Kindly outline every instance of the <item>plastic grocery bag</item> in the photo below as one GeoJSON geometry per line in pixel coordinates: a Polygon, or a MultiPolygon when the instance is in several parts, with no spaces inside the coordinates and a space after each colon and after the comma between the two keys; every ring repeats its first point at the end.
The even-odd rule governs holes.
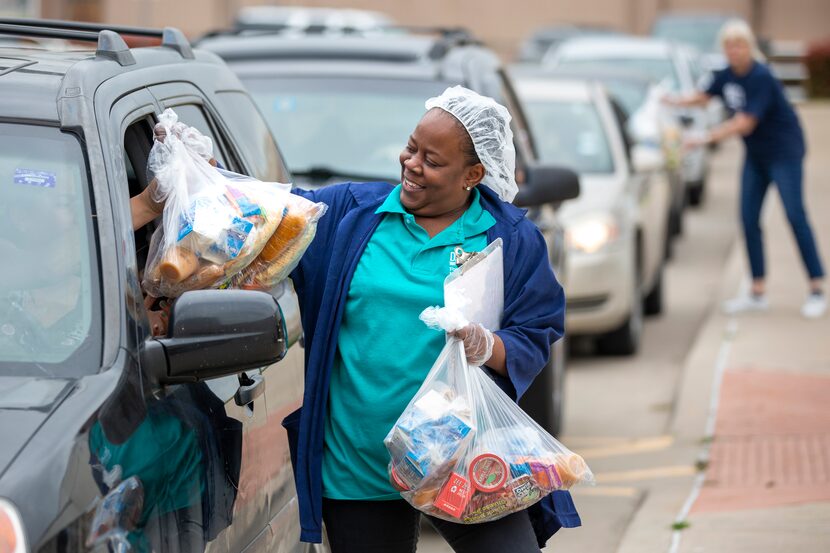
{"type": "Polygon", "coordinates": [[[562,445],[527,415],[479,368],[468,366],[462,341],[450,338],[424,382],[385,439],[391,459],[389,466],[390,481],[409,503],[426,514],[454,522],[479,523],[497,519],[530,506],[554,490],[567,489],[579,482],[593,482],[593,475],[582,458],[562,445]]]}
{"type": "Polygon", "coordinates": [[[148,167],[155,176],[156,185],[153,200],[164,203],[162,224],[153,234],[143,282],[146,291],[153,296],[177,297],[187,290],[233,286],[235,277],[267,251],[267,257],[256,266],[269,277],[263,289],[269,288],[288,275],[286,268],[295,266],[316,231],[316,220],[325,212],[326,206],[292,195],[288,184],[262,182],[246,176],[215,168],[208,162],[212,157],[212,141],[194,128],[179,122],[174,111],[167,109],[158,119],[166,134],[163,141],[156,140],[149,156],[148,167]]]}

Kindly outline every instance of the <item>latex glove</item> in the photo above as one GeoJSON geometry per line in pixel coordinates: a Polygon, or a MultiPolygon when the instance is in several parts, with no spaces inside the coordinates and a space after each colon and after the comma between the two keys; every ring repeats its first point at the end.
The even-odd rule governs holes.
{"type": "Polygon", "coordinates": [[[464,345],[465,353],[469,364],[475,366],[481,366],[491,358],[495,341],[494,334],[482,325],[477,323],[472,323],[458,330],[452,331],[449,334],[462,340],[464,345]]]}

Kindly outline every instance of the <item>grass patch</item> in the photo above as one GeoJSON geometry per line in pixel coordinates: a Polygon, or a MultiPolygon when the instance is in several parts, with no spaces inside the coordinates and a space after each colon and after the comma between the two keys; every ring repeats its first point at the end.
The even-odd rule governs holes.
{"type": "Polygon", "coordinates": [[[683,521],[677,521],[672,524],[671,528],[675,531],[681,531],[689,527],[690,527],[690,523],[685,520],[681,520],[683,521]]]}
{"type": "Polygon", "coordinates": [[[707,469],[709,465],[709,461],[705,459],[700,459],[695,462],[695,468],[696,468],[698,472],[703,472],[707,469]]]}

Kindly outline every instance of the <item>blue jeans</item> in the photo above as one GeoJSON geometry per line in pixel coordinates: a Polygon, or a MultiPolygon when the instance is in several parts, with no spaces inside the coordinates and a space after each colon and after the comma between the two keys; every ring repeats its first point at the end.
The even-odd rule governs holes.
{"type": "Polygon", "coordinates": [[[753,278],[758,279],[765,277],[765,263],[760,222],[760,217],[764,199],[770,183],[775,182],[796,240],[804,264],[810,278],[822,278],[824,273],[814,237],[804,207],[802,190],[803,166],[803,158],[757,160],[747,156],[743,167],[741,195],[741,214],[747,250],[753,278]]]}

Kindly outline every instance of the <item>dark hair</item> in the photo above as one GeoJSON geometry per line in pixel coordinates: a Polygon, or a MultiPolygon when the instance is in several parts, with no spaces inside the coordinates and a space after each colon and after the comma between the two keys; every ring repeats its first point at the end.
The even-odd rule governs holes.
{"type": "Polygon", "coordinates": [[[471,166],[482,163],[481,162],[476,152],[472,139],[469,133],[462,123],[453,115],[451,113],[440,108],[432,108],[451,118],[461,135],[461,148],[467,166],[471,166]]]}

